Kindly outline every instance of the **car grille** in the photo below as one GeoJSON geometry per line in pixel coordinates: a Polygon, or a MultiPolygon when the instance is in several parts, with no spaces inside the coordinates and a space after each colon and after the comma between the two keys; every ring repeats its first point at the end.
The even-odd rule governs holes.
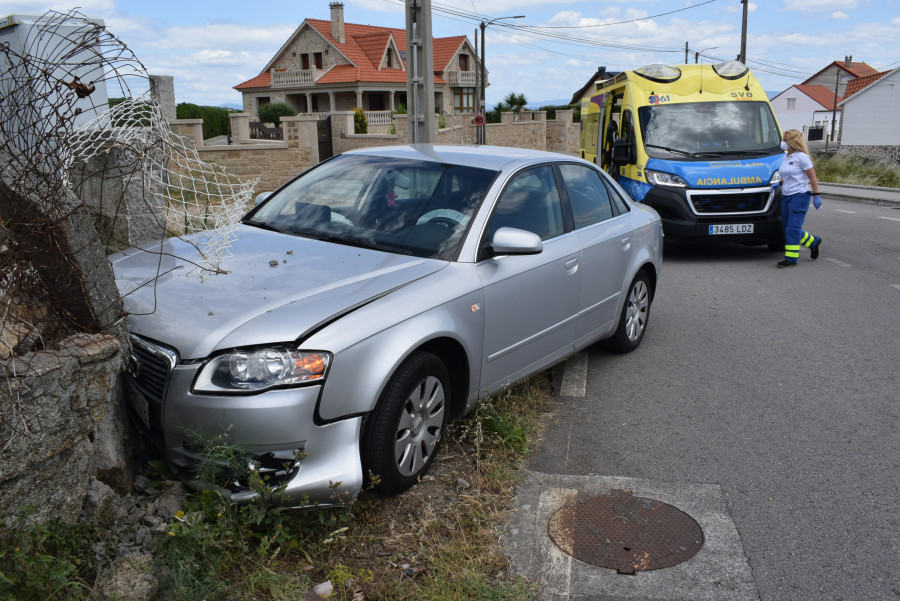
{"type": "Polygon", "coordinates": [[[690,193],[690,200],[696,214],[748,213],[761,212],[766,210],[770,195],[769,190],[751,193],[741,192],[731,193],[690,193]]]}
{"type": "Polygon", "coordinates": [[[133,360],[137,365],[129,365],[129,374],[142,393],[152,402],[162,404],[170,376],[177,361],[177,354],[171,350],[148,342],[136,336],[131,336],[133,360]]]}

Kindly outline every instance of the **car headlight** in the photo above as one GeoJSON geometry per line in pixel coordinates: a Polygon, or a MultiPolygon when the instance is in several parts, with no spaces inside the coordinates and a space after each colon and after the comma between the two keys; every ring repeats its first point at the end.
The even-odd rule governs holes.
{"type": "Polygon", "coordinates": [[[645,174],[648,182],[653,185],[676,187],[687,187],[686,182],[679,176],[672,174],[650,170],[645,170],[645,174]]]}
{"type": "Polygon", "coordinates": [[[770,184],[773,184],[777,182],[781,182],[782,178],[779,171],[776,170],[770,181],[770,184]]]}
{"type": "Polygon", "coordinates": [[[275,346],[272,347],[253,349],[239,349],[216,356],[203,366],[192,389],[197,392],[235,392],[250,391],[255,392],[286,385],[312,383],[324,380],[326,372],[331,360],[331,354],[319,351],[304,351],[275,346]]]}

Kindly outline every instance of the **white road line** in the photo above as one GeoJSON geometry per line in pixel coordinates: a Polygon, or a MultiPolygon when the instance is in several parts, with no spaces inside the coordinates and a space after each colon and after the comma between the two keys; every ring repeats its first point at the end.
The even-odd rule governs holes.
{"type": "Polygon", "coordinates": [[[851,267],[853,266],[849,264],[839,260],[832,258],[826,258],[826,260],[831,262],[842,267],[851,267]]]}
{"type": "Polygon", "coordinates": [[[890,220],[900,222],[900,218],[893,218],[884,216],[880,216],[877,218],[881,219],[890,220]]]}
{"type": "Polygon", "coordinates": [[[584,351],[570,358],[565,362],[565,369],[560,389],[560,396],[578,397],[582,398],[586,396],[586,387],[588,356],[587,352],[584,351]]]}
{"type": "MultiPolygon", "coordinates": [[[[570,595],[573,557],[559,548],[550,537],[540,537],[539,547],[532,568],[531,575],[542,575],[542,579],[549,589],[555,593],[562,593],[566,599],[570,595]]],[[[551,488],[540,493],[538,508],[535,517],[534,532],[546,533],[548,520],[555,512],[563,506],[575,502],[578,496],[578,490],[562,488],[551,488]]]]}
{"type": "Polygon", "coordinates": [[[850,214],[856,214],[856,211],[843,210],[839,209],[834,209],[835,212],[840,212],[850,214]]]}

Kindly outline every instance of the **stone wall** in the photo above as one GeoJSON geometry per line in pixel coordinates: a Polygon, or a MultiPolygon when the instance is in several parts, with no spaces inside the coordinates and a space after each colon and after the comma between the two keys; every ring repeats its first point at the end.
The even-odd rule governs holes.
{"type": "MultiPolygon", "coordinates": [[[[202,146],[202,120],[177,120],[172,123],[173,131],[196,144],[201,160],[218,165],[245,180],[260,177],[257,191],[273,190],[301,172],[319,162],[315,116],[282,117],[285,134],[284,142],[248,140],[251,114],[232,114],[233,145],[202,146]]],[[[486,124],[486,138],[489,145],[529,148],[578,155],[580,140],[580,124],[572,122],[572,110],[559,110],[554,120],[547,120],[544,111],[524,111],[516,121],[512,112],[502,113],[502,124],[486,124]]],[[[334,155],[356,149],[408,143],[408,115],[394,115],[394,133],[354,134],[353,111],[331,113],[332,143],[334,155]]],[[[437,144],[473,145],[477,137],[472,115],[449,115],[445,116],[447,127],[437,130],[435,140],[437,144]]]]}
{"type": "Polygon", "coordinates": [[[892,162],[900,162],[900,146],[872,146],[850,145],[842,145],[840,148],[840,154],[850,154],[871,159],[891,161],[892,162]]]}
{"type": "Polygon", "coordinates": [[[63,342],[60,350],[35,352],[0,363],[0,375],[10,392],[0,396],[0,447],[0,518],[5,522],[27,505],[35,509],[29,520],[44,522],[52,518],[73,522],[79,516],[92,476],[97,475],[124,495],[133,487],[130,470],[110,464],[103,457],[109,450],[99,448],[101,444],[123,444],[127,436],[119,429],[118,442],[100,435],[104,424],[124,424],[123,409],[117,402],[120,388],[118,379],[122,369],[121,341],[112,335],[76,335],[63,342]],[[30,399],[29,403],[19,403],[17,399],[30,399]]]}

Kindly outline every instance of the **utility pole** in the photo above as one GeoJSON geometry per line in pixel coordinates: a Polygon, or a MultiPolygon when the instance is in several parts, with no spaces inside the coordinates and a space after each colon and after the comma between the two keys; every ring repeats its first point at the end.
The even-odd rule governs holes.
{"type": "MultiPolygon", "coordinates": [[[[486,109],[485,102],[486,75],[485,74],[485,33],[488,26],[498,21],[506,19],[521,19],[526,17],[523,14],[516,16],[499,17],[488,21],[482,20],[480,24],[481,36],[481,73],[482,83],[480,105],[486,109]]],[[[478,144],[486,144],[486,129],[484,123],[477,128],[480,134],[477,139],[478,144]]]]}
{"type": "Polygon", "coordinates": [[[829,138],[833,139],[835,133],[836,111],[836,107],[838,100],[838,93],[840,78],[840,68],[836,66],[836,78],[834,94],[834,101],[832,115],[831,131],[830,136],[826,137],[826,141],[825,150],[827,154],[828,148],[829,138]]]}
{"type": "Polygon", "coordinates": [[[409,143],[414,144],[435,143],[435,116],[431,0],[406,0],[407,75],[407,93],[409,129],[409,143]]]}
{"type": "Polygon", "coordinates": [[[748,15],[748,0],[740,0],[743,6],[742,29],[740,53],[738,57],[738,61],[746,65],[746,49],[747,37],[748,15]]]}
{"type": "Polygon", "coordinates": [[[687,40],[685,43],[685,56],[684,63],[688,65],[689,48],[687,40]]]}

